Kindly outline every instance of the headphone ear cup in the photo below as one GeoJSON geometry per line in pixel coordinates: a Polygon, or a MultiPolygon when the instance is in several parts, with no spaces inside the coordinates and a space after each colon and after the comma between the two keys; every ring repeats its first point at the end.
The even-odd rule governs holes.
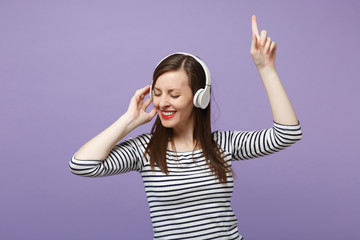
{"type": "Polygon", "coordinates": [[[210,87],[206,86],[204,90],[202,92],[201,99],[199,99],[201,108],[204,109],[209,105],[210,101],[210,95],[211,97],[210,91],[210,87]]]}
{"type": "Polygon", "coordinates": [[[193,98],[193,103],[195,107],[199,108],[201,107],[200,103],[202,102],[200,101],[202,93],[204,89],[202,88],[198,90],[195,94],[193,98]]]}
{"type": "Polygon", "coordinates": [[[149,97],[152,102],[153,100],[153,95],[152,84],[150,87],[149,97]]]}
{"type": "Polygon", "coordinates": [[[204,109],[209,105],[211,93],[210,95],[210,87],[206,86],[205,89],[202,88],[197,91],[194,96],[193,101],[195,107],[199,108],[204,109]]]}

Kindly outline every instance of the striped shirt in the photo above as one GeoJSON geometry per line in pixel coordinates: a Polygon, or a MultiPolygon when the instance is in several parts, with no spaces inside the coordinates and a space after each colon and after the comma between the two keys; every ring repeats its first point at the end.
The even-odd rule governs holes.
{"type": "MultiPolygon", "coordinates": [[[[221,184],[211,172],[206,162],[201,149],[188,152],[179,152],[167,151],[167,162],[169,175],[162,173],[159,168],[151,169],[148,156],[144,156],[145,149],[151,138],[151,134],[145,134],[116,144],[104,161],[94,160],[78,160],[73,157],[70,162],[70,170],[77,175],[91,177],[98,177],[119,174],[131,171],[138,171],[142,176],[150,209],[150,215],[154,232],[154,239],[202,239],[229,239],[238,240],[243,238],[238,232],[237,219],[230,205],[233,189],[233,178],[231,174],[227,173],[227,184],[221,184]]],[[[213,133],[213,138],[224,152],[224,159],[231,166],[233,160],[244,160],[264,156],[281,150],[300,140],[302,135],[300,125],[283,125],[275,123],[272,128],[256,131],[217,131],[213,133]]]]}

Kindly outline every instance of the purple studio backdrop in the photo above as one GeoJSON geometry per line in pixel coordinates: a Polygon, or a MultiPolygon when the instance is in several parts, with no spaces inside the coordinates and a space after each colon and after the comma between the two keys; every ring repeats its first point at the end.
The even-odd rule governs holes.
{"type": "MultiPolygon", "coordinates": [[[[212,122],[214,130],[254,130],[271,127],[272,117],[266,94],[249,52],[251,40],[251,14],[257,14],[259,29],[266,29],[273,40],[278,43],[277,70],[297,113],[303,129],[303,139],[284,151],[270,156],[235,163],[235,171],[237,176],[232,204],[239,221],[239,231],[248,240],[346,239],[351,240],[360,239],[359,220],[360,185],[358,148],[359,124],[359,43],[360,1],[307,1],[165,0],[89,1],[1,0],[0,5],[0,100],[1,112],[0,239],[152,239],[152,228],[144,188],[139,174],[135,172],[104,178],[82,178],[71,174],[68,168],[69,159],[83,144],[111,124],[126,111],[129,101],[135,90],[151,83],[152,71],[159,60],[172,52],[185,51],[200,56],[208,65],[213,77],[212,122]]],[[[128,137],[151,131],[150,123],[133,131],[128,137]]]]}

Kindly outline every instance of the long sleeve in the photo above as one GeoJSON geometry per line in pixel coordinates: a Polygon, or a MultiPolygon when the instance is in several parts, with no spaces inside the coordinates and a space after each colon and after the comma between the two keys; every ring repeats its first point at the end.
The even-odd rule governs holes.
{"type": "Polygon", "coordinates": [[[73,156],[70,161],[69,165],[71,172],[75,174],[80,176],[93,177],[99,177],[108,176],[125,173],[131,171],[136,171],[140,172],[143,166],[143,161],[144,157],[143,154],[146,147],[145,144],[149,141],[149,136],[145,135],[141,135],[141,136],[124,141],[119,143],[114,146],[105,160],[78,160],[73,156]]]}
{"type": "Polygon", "coordinates": [[[260,157],[274,153],[290,146],[302,138],[302,133],[300,124],[294,125],[284,125],[274,122],[273,128],[255,131],[220,131],[214,132],[215,141],[219,144],[220,147],[231,154],[234,160],[242,160],[260,157]]]}

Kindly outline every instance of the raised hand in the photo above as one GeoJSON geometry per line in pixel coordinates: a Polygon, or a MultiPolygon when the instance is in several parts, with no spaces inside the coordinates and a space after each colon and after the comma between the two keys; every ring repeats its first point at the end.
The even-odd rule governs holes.
{"type": "Polygon", "coordinates": [[[150,90],[150,86],[145,86],[144,88],[137,90],[131,100],[127,111],[125,114],[128,117],[132,120],[132,124],[136,127],[148,122],[152,120],[152,119],[156,114],[156,108],[152,109],[148,114],[146,111],[151,102],[150,98],[148,98],[144,101],[145,96],[148,94],[150,90]]]}
{"type": "Polygon", "coordinates": [[[266,30],[262,30],[260,34],[261,35],[259,35],[256,17],[254,14],[252,17],[252,39],[250,52],[254,61],[254,62],[258,69],[260,69],[264,67],[270,67],[275,68],[275,64],[276,50],[277,47],[275,42],[271,40],[271,38],[267,36],[267,32],[266,30]]]}

